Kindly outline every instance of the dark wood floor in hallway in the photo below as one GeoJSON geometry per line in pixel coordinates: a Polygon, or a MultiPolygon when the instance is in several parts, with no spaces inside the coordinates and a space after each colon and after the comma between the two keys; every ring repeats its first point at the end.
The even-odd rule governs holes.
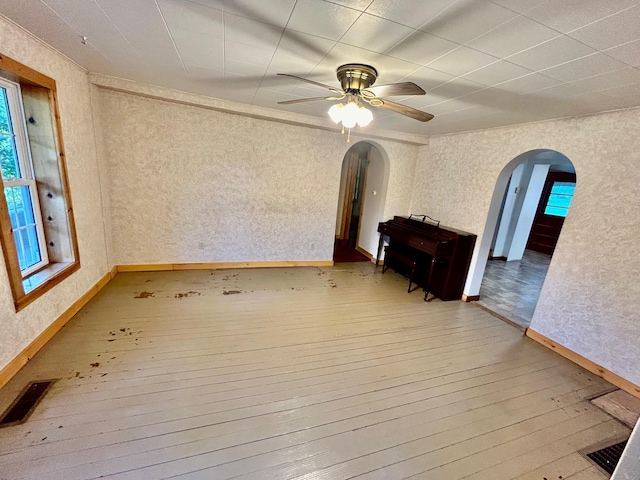
{"type": "Polygon", "coordinates": [[[501,260],[489,260],[486,267],[480,291],[480,304],[516,323],[524,328],[530,325],[550,262],[551,256],[529,250],[525,250],[522,260],[507,261],[501,260]]]}
{"type": "Polygon", "coordinates": [[[118,274],[0,393],[0,407],[4,409],[29,379],[59,378],[26,424],[0,429],[0,479],[107,479],[350,479],[543,479],[596,480],[606,478],[577,452],[594,443],[628,434],[629,429],[584,399],[612,388],[608,383],[523,336],[518,330],[474,306],[460,302],[423,302],[421,291],[406,294],[406,280],[390,271],[383,276],[369,262],[325,268],[296,268],[138,273],[118,274]]]}

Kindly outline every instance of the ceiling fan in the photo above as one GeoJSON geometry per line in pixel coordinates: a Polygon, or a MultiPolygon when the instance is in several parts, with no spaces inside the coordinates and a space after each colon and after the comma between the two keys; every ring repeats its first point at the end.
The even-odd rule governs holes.
{"type": "Polygon", "coordinates": [[[337,77],[341,85],[341,89],[308,79],[288,74],[279,73],[278,75],[294,78],[327,89],[335,95],[330,96],[306,98],[277,102],[283,105],[323,100],[334,101],[339,101],[346,98],[346,103],[334,104],[329,110],[329,114],[336,124],[342,122],[343,126],[350,129],[357,123],[361,126],[366,126],[373,118],[372,113],[361,104],[363,103],[395,112],[423,122],[433,119],[433,115],[402,104],[397,103],[380,97],[395,96],[424,95],[425,91],[413,82],[405,82],[374,86],[378,73],[374,67],[362,64],[346,64],[337,68],[337,77]]]}

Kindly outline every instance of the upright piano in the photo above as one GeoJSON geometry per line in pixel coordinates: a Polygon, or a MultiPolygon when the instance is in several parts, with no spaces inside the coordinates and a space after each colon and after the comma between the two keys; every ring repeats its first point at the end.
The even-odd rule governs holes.
{"type": "Polygon", "coordinates": [[[377,267],[386,238],[388,242],[385,252],[384,268],[388,267],[399,271],[407,267],[411,272],[409,291],[412,281],[423,287],[426,302],[430,293],[444,301],[455,300],[461,298],[476,240],[476,235],[425,221],[425,217],[408,217],[396,216],[391,220],[379,223],[378,230],[380,236],[376,261],[377,267]]]}

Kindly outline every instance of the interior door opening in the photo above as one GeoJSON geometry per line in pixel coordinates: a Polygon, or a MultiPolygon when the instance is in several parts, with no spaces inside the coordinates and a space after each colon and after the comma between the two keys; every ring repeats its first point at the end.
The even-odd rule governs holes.
{"type": "Polygon", "coordinates": [[[342,195],[341,202],[341,215],[334,248],[334,262],[346,262],[369,261],[368,257],[358,250],[358,241],[362,217],[364,212],[365,192],[371,145],[367,144],[361,144],[353,147],[347,153],[344,160],[342,173],[341,186],[342,195]]]}
{"type": "Polygon", "coordinates": [[[478,300],[478,304],[525,330],[530,325],[561,230],[572,200],[576,182],[576,171],[570,160],[559,152],[548,150],[534,150],[521,155],[507,165],[498,179],[487,221],[487,231],[493,232],[488,239],[483,239],[477,264],[470,281],[471,288],[477,288],[476,295],[467,295],[478,300]],[[482,268],[482,275],[478,278],[479,268],[482,268]],[[480,259],[483,254],[485,260],[483,265],[480,259]]]}

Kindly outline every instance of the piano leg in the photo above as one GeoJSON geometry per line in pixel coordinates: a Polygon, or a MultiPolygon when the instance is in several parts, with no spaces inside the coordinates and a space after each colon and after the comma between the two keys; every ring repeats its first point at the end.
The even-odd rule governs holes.
{"type": "Polygon", "coordinates": [[[427,298],[429,297],[429,289],[431,282],[432,275],[435,267],[436,262],[436,258],[434,255],[431,260],[430,269],[429,267],[429,272],[426,284],[424,288],[424,301],[427,302],[431,301],[431,300],[436,297],[434,295],[431,299],[427,298]]]}
{"type": "Polygon", "coordinates": [[[381,232],[379,236],[379,241],[376,259],[375,266],[376,268],[379,264],[379,260],[381,252],[383,247],[384,241],[384,236],[381,232]]]}

